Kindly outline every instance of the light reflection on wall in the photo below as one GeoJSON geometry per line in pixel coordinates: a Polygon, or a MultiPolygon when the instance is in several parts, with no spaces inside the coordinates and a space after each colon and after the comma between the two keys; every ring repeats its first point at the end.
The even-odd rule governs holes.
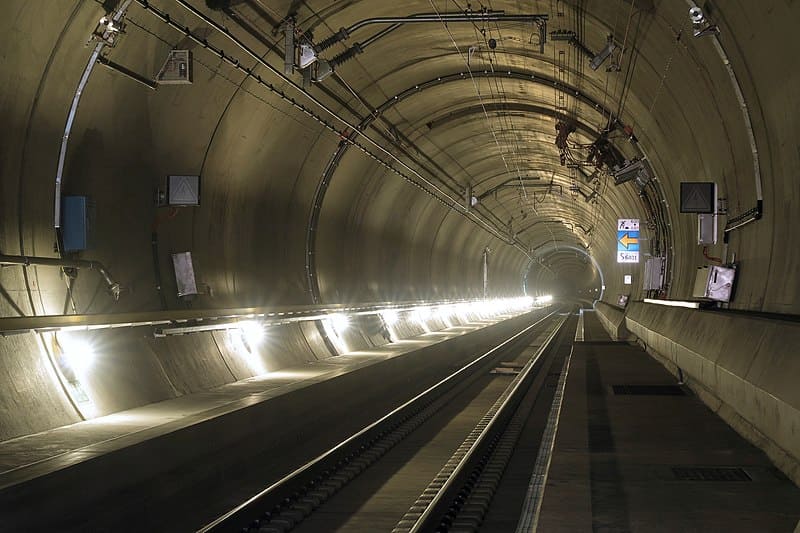
{"type": "Polygon", "coordinates": [[[58,369],[63,379],[71,398],[83,417],[87,419],[96,417],[98,412],[91,389],[88,385],[90,376],[97,357],[96,348],[92,343],[86,332],[76,332],[62,331],[53,335],[54,354],[58,369]]]}
{"type": "Polygon", "coordinates": [[[333,314],[321,321],[326,334],[339,352],[340,353],[346,353],[350,351],[344,338],[343,337],[343,333],[349,328],[349,319],[346,315],[340,314],[333,314]]]}
{"type": "Polygon", "coordinates": [[[267,337],[266,327],[264,323],[254,320],[246,320],[238,322],[237,327],[241,341],[245,348],[242,352],[246,362],[255,375],[262,375],[268,372],[261,357],[261,353],[265,346],[265,341],[267,337]]]}

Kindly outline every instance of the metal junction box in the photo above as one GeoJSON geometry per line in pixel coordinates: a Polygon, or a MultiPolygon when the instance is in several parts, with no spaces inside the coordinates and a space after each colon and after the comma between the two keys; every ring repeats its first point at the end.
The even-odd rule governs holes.
{"type": "Polygon", "coordinates": [[[698,241],[698,245],[713,245],[717,243],[718,226],[717,215],[715,214],[698,214],[698,232],[697,237],[698,241]]]}
{"type": "Polygon", "coordinates": [[[698,268],[694,286],[692,296],[696,298],[706,298],[712,300],[723,302],[729,302],[732,294],[736,271],[735,268],[720,266],[704,266],[698,268]]]}
{"type": "Polygon", "coordinates": [[[172,258],[175,272],[178,296],[181,297],[193,295],[197,295],[198,293],[191,252],[180,253],[172,254],[172,258]]]}
{"type": "Polygon", "coordinates": [[[658,257],[654,257],[647,260],[645,264],[645,270],[643,278],[643,290],[660,290],[663,286],[663,280],[664,258],[658,257]]]}
{"type": "Polygon", "coordinates": [[[62,207],[61,214],[62,218],[61,225],[63,244],[63,250],[66,252],[73,252],[86,250],[90,247],[92,239],[92,231],[94,216],[94,206],[87,196],[64,196],[62,199],[62,207]]]}
{"type": "Polygon", "coordinates": [[[190,50],[171,50],[166,61],[158,75],[157,80],[159,84],[191,84],[193,80],[192,58],[190,50]]]}

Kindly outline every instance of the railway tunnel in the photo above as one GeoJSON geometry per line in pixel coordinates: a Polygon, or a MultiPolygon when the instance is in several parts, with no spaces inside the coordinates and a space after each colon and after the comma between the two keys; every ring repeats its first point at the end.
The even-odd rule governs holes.
{"type": "Polygon", "coordinates": [[[789,37],[800,22],[800,7],[790,2],[538,1],[110,0],[8,0],[2,4],[2,134],[0,168],[0,516],[11,531],[355,530],[614,531],[792,531],[800,518],[800,302],[797,223],[800,108],[792,59],[800,49],[789,37]],[[488,493],[472,490],[491,477],[470,462],[481,456],[503,474],[488,493]],[[456,466],[429,502],[430,491],[450,459],[456,466]],[[499,460],[493,443],[508,441],[509,457],[499,460]],[[476,445],[456,461],[462,440],[476,445]],[[496,408],[484,432],[471,433],[496,408]]]}

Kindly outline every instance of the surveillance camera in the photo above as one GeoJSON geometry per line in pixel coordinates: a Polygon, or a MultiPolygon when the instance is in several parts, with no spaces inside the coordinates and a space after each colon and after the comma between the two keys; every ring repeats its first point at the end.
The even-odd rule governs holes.
{"type": "Polygon", "coordinates": [[[697,7],[692,7],[689,11],[690,18],[693,24],[702,24],[705,20],[705,18],[701,8],[697,7]]]}

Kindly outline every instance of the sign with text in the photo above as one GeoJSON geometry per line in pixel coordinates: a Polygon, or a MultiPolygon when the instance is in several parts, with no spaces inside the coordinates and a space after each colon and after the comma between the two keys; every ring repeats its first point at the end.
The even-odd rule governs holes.
{"type": "Polygon", "coordinates": [[[639,239],[639,219],[618,219],[617,234],[617,263],[638,263],[640,250],[639,239]]]}

